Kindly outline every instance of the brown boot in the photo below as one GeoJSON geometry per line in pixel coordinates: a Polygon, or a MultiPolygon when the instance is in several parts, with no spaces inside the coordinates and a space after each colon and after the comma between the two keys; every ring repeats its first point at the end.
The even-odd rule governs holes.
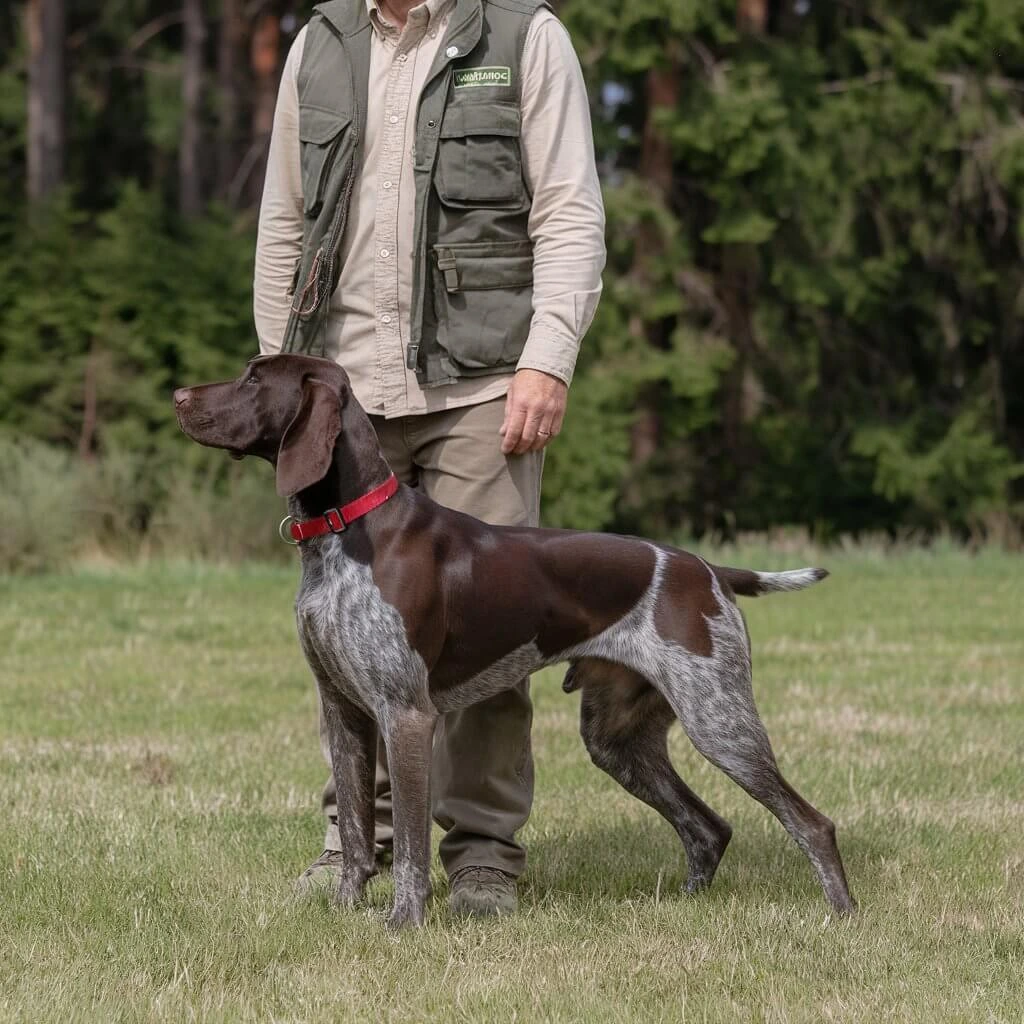
{"type": "Polygon", "coordinates": [[[329,893],[333,891],[341,877],[343,860],[341,851],[325,849],[317,859],[300,875],[295,884],[296,895],[300,897],[310,897],[322,892],[329,893]]]}
{"type": "MultiPolygon", "coordinates": [[[[295,889],[297,897],[310,897],[320,892],[329,893],[335,889],[342,872],[343,856],[340,850],[325,849],[317,859],[300,875],[295,884],[295,889]]],[[[392,852],[390,847],[377,846],[375,853],[375,874],[390,868],[392,861],[392,852]]]]}
{"type": "Polygon", "coordinates": [[[481,917],[514,913],[518,907],[515,878],[501,870],[482,866],[467,866],[457,871],[450,880],[449,906],[453,913],[460,916],[474,916],[481,917]]]}

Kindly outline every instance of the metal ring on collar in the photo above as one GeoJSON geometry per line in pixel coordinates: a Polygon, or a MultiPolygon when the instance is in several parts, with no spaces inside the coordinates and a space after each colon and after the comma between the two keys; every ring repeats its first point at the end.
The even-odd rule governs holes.
{"type": "Polygon", "coordinates": [[[288,524],[296,522],[295,517],[287,514],[282,520],[279,525],[278,530],[280,538],[286,543],[292,546],[298,546],[299,541],[294,539],[290,534],[290,530],[286,536],[285,530],[286,524],[288,524]]]}

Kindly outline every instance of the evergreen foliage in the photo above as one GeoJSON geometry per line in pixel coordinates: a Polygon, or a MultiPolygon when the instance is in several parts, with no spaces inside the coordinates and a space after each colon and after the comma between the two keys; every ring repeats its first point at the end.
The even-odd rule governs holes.
{"type": "Polygon", "coordinates": [[[625,101],[605,113],[604,143],[616,169],[608,187],[610,270],[601,314],[586,344],[586,360],[577,395],[610,359],[617,362],[621,402],[649,407],[658,429],[657,453],[621,470],[640,502],[618,501],[618,517],[637,528],[684,523],[695,529],[765,528],[779,522],[803,522],[823,534],[900,526],[980,529],[998,511],[1011,512],[1020,466],[1024,412],[1017,387],[1024,365],[1021,329],[1024,125],[1024,6],[1014,0],[977,0],[933,5],[805,4],[777,8],[766,35],[735,31],[735,4],[645,0],[622,7],[578,1],[564,10],[595,87],[615,81],[625,101]],[[653,115],[671,150],[671,187],[651,190],[644,179],[643,126],[653,115]],[[675,76],[676,105],[650,111],[651,73],[675,76]]]}
{"type": "MultiPolygon", "coordinates": [[[[566,0],[560,5],[592,88],[595,134],[606,190],[609,254],[602,304],[581,352],[564,433],[548,455],[545,516],[549,524],[642,531],[732,532],[801,523],[823,539],[857,531],[1010,531],[1022,520],[1024,329],[1024,5],[1018,0],[769,3],[765,25],[738,27],[736,4],[727,0],[566,0]]],[[[260,151],[260,139],[241,139],[229,201],[187,221],[177,211],[176,149],[181,126],[181,27],[169,0],[90,1],[69,6],[69,169],[66,187],[45,206],[28,209],[20,185],[0,196],[0,432],[71,453],[44,459],[56,480],[78,462],[132,462],[136,528],[150,523],[172,479],[179,488],[226,488],[233,471],[180,439],[169,398],[176,385],[233,375],[255,349],[250,310],[255,203],[244,172],[260,151]]],[[[0,174],[18,183],[25,172],[26,51],[14,17],[0,41],[0,174]]],[[[213,69],[219,23],[211,18],[203,129],[212,139],[221,102],[213,69]]],[[[253,5],[285,27],[280,59],[295,28],[280,4],[253,5]]],[[[5,481],[17,476],[9,443],[3,450],[5,481]]],[[[207,195],[214,194],[212,157],[205,174],[207,195]]]]}

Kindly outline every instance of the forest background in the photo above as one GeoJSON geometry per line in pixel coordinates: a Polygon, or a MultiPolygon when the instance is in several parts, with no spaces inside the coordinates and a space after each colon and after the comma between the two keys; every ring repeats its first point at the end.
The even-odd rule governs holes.
{"type": "MultiPolygon", "coordinates": [[[[564,432],[549,452],[544,517],[546,524],[671,536],[723,536],[795,526],[823,543],[864,535],[927,538],[944,533],[1020,547],[1024,511],[1024,1],[1013,0],[563,0],[558,5],[586,73],[608,216],[609,255],[602,306],[583,345],[564,432]]],[[[312,5],[285,0],[29,0],[0,8],[0,312],[0,570],[35,570],[59,564],[75,549],[243,557],[271,552],[277,503],[269,474],[185,442],[174,423],[170,393],[178,385],[234,376],[256,348],[251,311],[252,260],[262,177],[280,69],[312,5]]]]}

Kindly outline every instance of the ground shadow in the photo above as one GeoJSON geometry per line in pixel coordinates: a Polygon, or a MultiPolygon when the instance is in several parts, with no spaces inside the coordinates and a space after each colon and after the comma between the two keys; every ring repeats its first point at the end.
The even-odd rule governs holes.
{"type": "MultiPolygon", "coordinates": [[[[550,833],[532,838],[528,844],[528,867],[519,887],[525,901],[540,902],[559,892],[588,897],[632,898],[641,895],[666,898],[689,898],[681,891],[687,877],[686,860],[682,845],[669,825],[657,821],[631,820],[559,834],[550,833]]],[[[766,831],[756,826],[736,830],[711,889],[700,898],[723,898],[733,895],[754,898],[759,894],[791,903],[822,896],[819,886],[805,857],[780,826],[766,831]]],[[[863,889],[882,859],[899,854],[898,836],[885,839],[850,828],[842,831],[838,839],[853,894],[863,889]]]]}

